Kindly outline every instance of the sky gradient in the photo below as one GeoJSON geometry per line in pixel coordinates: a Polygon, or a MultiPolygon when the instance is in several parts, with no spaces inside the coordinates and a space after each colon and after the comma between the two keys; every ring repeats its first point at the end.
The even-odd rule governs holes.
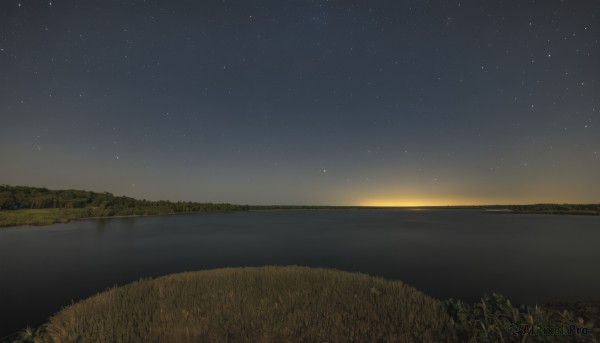
{"type": "Polygon", "coordinates": [[[600,203],[600,6],[597,1],[300,1],[11,1],[0,2],[0,183],[110,192],[137,198],[249,204],[373,205],[426,205],[558,203],[600,203]]]}

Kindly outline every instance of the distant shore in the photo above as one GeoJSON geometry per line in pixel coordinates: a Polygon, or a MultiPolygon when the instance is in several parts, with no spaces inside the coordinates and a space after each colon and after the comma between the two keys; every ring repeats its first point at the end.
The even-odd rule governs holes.
{"type": "Polygon", "coordinates": [[[219,213],[232,212],[230,211],[224,211],[220,212],[216,211],[214,212],[181,212],[175,213],[153,214],[146,214],[122,215],[106,216],[102,216],[84,217],[75,219],[76,221],[91,220],[105,219],[118,218],[128,218],[145,217],[168,216],[174,215],[197,214],[215,213],[219,213]]]}
{"type": "Polygon", "coordinates": [[[218,213],[233,212],[233,211],[187,212],[166,213],[144,214],[113,215],[101,216],[78,216],[78,211],[71,209],[28,209],[26,210],[4,210],[0,211],[0,228],[4,227],[27,226],[43,226],[57,224],[63,224],[75,221],[94,220],[125,218],[148,217],[193,214],[218,213]]]}
{"type": "Polygon", "coordinates": [[[131,218],[149,216],[254,211],[299,210],[326,210],[359,209],[363,210],[388,209],[427,210],[452,210],[467,209],[484,211],[488,213],[540,214],[595,215],[600,215],[600,204],[545,204],[523,205],[465,205],[397,207],[367,206],[326,206],[304,205],[240,205],[225,203],[203,203],[187,201],[171,201],[161,200],[157,201],[141,200],[123,196],[116,196],[107,192],[100,193],[80,190],[52,190],[37,187],[0,185],[0,227],[7,227],[27,225],[49,225],[59,223],[66,223],[77,220],[105,219],[114,218],[131,218]]]}
{"type": "Polygon", "coordinates": [[[478,210],[491,214],[535,214],[599,216],[600,212],[593,210],[534,209],[536,208],[530,208],[536,205],[528,205],[528,207],[514,205],[515,208],[507,208],[503,207],[493,208],[476,206],[452,207],[441,206],[437,207],[428,206],[420,207],[371,207],[349,206],[317,206],[313,207],[307,206],[282,206],[278,208],[273,208],[273,206],[266,206],[263,208],[249,207],[249,209],[230,209],[190,212],[146,213],[148,214],[121,214],[98,216],[88,216],[89,212],[87,208],[77,209],[61,209],[57,208],[37,209],[0,210],[0,227],[29,226],[42,226],[82,220],[93,220],[117,218],[128,218],[196,214],[215,213],[238,212],[281,211],[312,211],[358,209],[363,210],[386,209],[427,209],[431,210],[440,209],[452,209],[459,210],[463,209],[478,210]]]}
{"type": "Polygon", "coordinates": [[[531,211],[523,210],[501,209],[484,209],[484,212],[489,213],[514,214],[539,214],[562,215],[587,215],[596,216],[600,215],[600,212],[596,211],[592,211],[572,210],[568,211],[556,210],[549,210],[531,211]]]}

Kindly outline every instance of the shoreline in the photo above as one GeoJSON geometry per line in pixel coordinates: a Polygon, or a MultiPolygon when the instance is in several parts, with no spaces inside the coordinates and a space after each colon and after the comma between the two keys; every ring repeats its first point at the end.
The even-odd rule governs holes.
{"type": "Polygon", "coordinates": [[[173,215],[194,214],[217,213],[236,212],[240,211],[212,211],[210,212],[179,212],[175,213],[153,214],[141,214],[125,215],[105,216],[83,217],[72,220],[72,221],[87,220],[109,219],[114,218],[126,218],[145,217],[166,216],[173,215]]]}
{"type": "Polygon", "coordinates": [[[366,210],[389,209],[422,210],[432,210],[436,209],[445,210],[449,209],[458,210],[478,210],[483,213],[492,214],[510,214],[517,215],[521,214],[548,215],[592,216],[600,216],[600,212],[580,210],[566,211],[554,210],[544,210],[536,211],[518,210],[507,208],[481,208],[465,207],[459,208],[437,207],[403,207],[393,208],[371,207],[352,206],[346,207],[327,206],[311,208],[270,208],[261,209],[259,208],[249,209],[191,212],[180,212],[149,214],[140,214],[82,217],[77,217],[76,209],[58,209],[54,208],[42,209],[0,210],[0,228],[6,228],[20,226],[43,226],[57,224],[66,224],[74,221],[93,220],[102,220],[114,218],[125,218],[148,217],[197,214],[220,213],[247,212],[296,211],[322,211],[345,210],[366,210]],[[2,214],[6,214],[5,223],[9,225],[2,224],[2,214]],[[17,218],[9,218],[14,214],[17,218]]]}
{"type": "MultiPolygon", "coordinates": [[[[2,214],[8,213],[9,214],[23,214],[21,213],[15,213],[10,210],[2,210],[0,213],[0,229],[5,228],[10,228],[20,226],[45,226],[57,224],[67,224],[75,221],[94,220],[102,220],[116,218],[124,219],[125,218],[148,217],[159,216],[182,215],[197,214],[218,213],[237,212],[241,212],[241,210],[235,211],[215,211],[193,212],[180,212],[170,213],[148,214],[114,215],[112,216],[75,217],[69,217],[69,213],[64,213],[64,217],[59,216],[48,218],[42,216],[48,214],[29,213],[24,214],[27,218],[20,218],[11,222],[8,217],[7,219],[8,225],[3,225],[2,220],[2,214]]],[[[16,211],[39,211],[39,209],[27,209],[25,210],[13,210],[16,211]]],[[[51,213],[50,215],[62,214],[58,211],[55,211],[55,213],[51,213]]],[[[62,209],[40,209],[43,210],[64,210],[62,209]]]]}

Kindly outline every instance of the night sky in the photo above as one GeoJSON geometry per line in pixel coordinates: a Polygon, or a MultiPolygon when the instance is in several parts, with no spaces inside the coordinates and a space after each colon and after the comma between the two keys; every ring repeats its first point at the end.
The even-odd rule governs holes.
{"type": "Polygon", "coordinates": [[[21,1],[0,1],[0,183],[109,192],[138,198],[252,204],[371,205],[437,205],[559,202],[581,203],[600,202],[600,3],[596,1],[415,1],[285,1],[21,1]]]}

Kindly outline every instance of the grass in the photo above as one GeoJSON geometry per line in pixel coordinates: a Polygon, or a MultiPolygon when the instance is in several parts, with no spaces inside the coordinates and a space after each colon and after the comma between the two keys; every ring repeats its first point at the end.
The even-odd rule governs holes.
{"type": "Polygon", "coordinates": [[[48,225],[58,223],[64,223],[85,217],[87,216],[88,212],[84,209],[70,209],[49,208],[45,209],[33,209],[11,210],[4,210],[0,211],[0,227],[4,227],[20,225],[48,225]]]}
{"type": "Polygon", "coordinates": [[[455,340],[450,318],[445,309],[444,304],[398,281],[389,281],[362,274],[323,269],[314,269],[302,267],[257,267],[223,269],[175,274],[151,280],[143,280],[121,287],[112,289],[65,308],[52,317],[37,340],[45,342],[434,342],[455,340]]]}
{"type": "Polygon", "coordinates": [[[154,279],[146,279],[106,291],[67,307],[50,318],[49,322],[37,329],[28,328],[19,333],[12,342],[592,342],[598,342],[600,315],[600,307],[595,303],[555,303],[550,306],[516,307],[507,299],[497,293],[473,304],[451,299],[442,302],[432,298],[399,281],[389,281],[363,274],[324,269],[292,266],[284,267],[262,267],[230,268],[174,274],[154,279]],[[585,333],[567,335],[568,326],[574,326],[585,333]]]}
{"type": "MultiPolygon", "coordinates": [[[[109,209],[95,209],[89,208],[55,208],[37,209],[3,210],[0,211],[0,227],[7,227],[25,225],[31,225],[38,226],[49,225],[59,223],[67,223],[76,220],[90,218],[106,218],[140,216],[163,215],[171,215],[176,213],[169,210],[153,209],[147,210],[143,213],[116,213],[109,209]]],[[[202,212],[193,212],[197,214],[202,212]]]]}

